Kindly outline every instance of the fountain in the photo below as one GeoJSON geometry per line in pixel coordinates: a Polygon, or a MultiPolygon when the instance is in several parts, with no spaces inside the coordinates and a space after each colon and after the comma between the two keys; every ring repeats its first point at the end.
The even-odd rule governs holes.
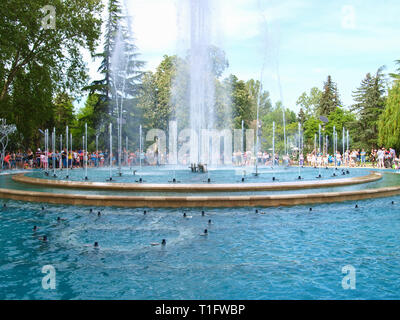
{"type": "MultiPolygon", "coordinates": [[[[271,174],[270,165],[258,164],[261,128],[258,115],[255,149],[254,136],[246,141],[244,121],[237,133],[243,140],[233,150],[256,150],[255,176],[253,163],[249,163],[247,177],[243,158],[239,167],[228,166],[216,169],[215,156],[208,146],[210,137],[203,138],[202,130],[216,129],[212,100],[214,94],[206,51],[211,42],[211,0],[186,1],[191,19],[191,48],[198,50],[191,53],[190,64],[191,98],[188,113],[173,115],[179,118],[179,124],[192,130],[189,142],[190,163],[214,165],[211,178],[210,169],[205,175],[193,174],[178,165],[178,144],[186,144],[178,133],[178,121],[170,122],[170,166],[152,166],[144,162],[146,129],[143,122],[134,131],[139,138],[138,147],[139,184],[131,174],[121,174],[128,156],[122,162],[123,92],[115,86],[115,101],[118,121],[109,122],[107,139],[101,143],[110,145],[104,168],[88,168],[90,138],[86,123],[82,143],[84,158],[83,170],[73,170],[73,160],[66,168],[66,179],[56,174],[56,155],[55,131],[45,130],[45,155],[52,154],[54,178],[44,176],[41,170],[26,171],[22,174],[0,175],[0,212],[2,255],[2,283],[1,298],[10,299],[161,299],[217,299],[222,296],[231,299],[322,298],[397,299],[399,267],[392,263],[383,263],[396,255],[398,239],[393,228],[398,222],[398,198],[384,199],[400,195],[398,175],[352,168],[352,177],[315,180],[316,168],[301,167],[301,158],[307,148],[300,123],[296,134],[286,129],[284,107],[282,119],[272,125],[272,182],[266,183],[263,174],[271,174]],[[360,266],[369,283],[353,295],[338,285],[343,276],[340,262],[360,266]],[[40,266],[57,269],[57,291],[44,290],[40,266]],[[299,167],[280,168],[274,156],[283,152],[285,159],[297,147],[299,167]],[[283,123],[283,141],[276,134],[283,123]],[[383,288],[381,278],[382,273],[388,285],[383,288]],[[266,277],[272,289],[265,290],[266,277]],[[113,126],[117,136],[113,147],[113,126]],[[283,142],[283,151],[279,147],[278,142],[283,142]],[[173,180],[168,182],[173,168],[173,180]],[[204,282],[204,273],[210,281],[204,282]]],[[[329,139],[320,126],[314,137],[314,155],[319,157],[318,170],[321,179],[322,157],[328,153],[329,139]]],[[[71,130],[66,126],[65,134],[66,152],[74,150],[71,130]]],[[[343,128],[343,152],[349,149],[349,132],[343,128]]],[[[331,142],[335,153],[338,149],[336,127],[331,142]]],[[[126,155],[129,150],[129,142],[126,136],[126,155]]],[[[96,153],[99,142],[96,134],[96,153]]],[[[49,172],[48,163],[43,172],[49,172]]]]}
{"type": "MultiPolygon", "coordinates": [[[[170,164],[173,163],[173,178],[168,180],[164,173],[170,172],[168,168],[152,167],[143,163],[145,158],[143,126],[139,125],[138,183],[133,183],[131,175],[122,176],[122,165],[128,165],[129,141],[126,135],[125,145],[126,149],[122,152],[122,138],[124,103],[127,96],[125,88],[126,84],[127,68],[120,27],[116,37],[116,46],[111,59],[114,109],[117,119],[117,153],[113,148],[113,122],[109,124],[108,180],[106,171],[99,168],[88,168],[89,151],[88,138],[88,126],[86,122],[82,139],[83,165],[83,180],[76,177],[82,172],[66,165],[66,178],[70,181],[63,181],[61,176],[57,179],[51,180],[29,175],[15,176],[13,182],[37,185],[40,191],[33,191],[30,197],[31,201],[57,201],[61,203],[71,203],[109,205],[132,206],[197,206],[210,207],[290,205],[294,203],[314,203],[354,197],[365,197],[362,193],[356,195],[335,193],[334,195],[319,193],[317,189],[349,186],[380,180],[382,175],[375,173],[363,177],[361,173],[350,179],[332,179],[313,181],[315,173],[312,169],[302,168],[304,141],[300,122],[298,126],[297,140],[290,141],[286,131],[285,107],[282,106],[284,161],[289,160],[289,148],[296,147],[298,151],[298,168],[285,168],[285,172],[280,174],[278,183],[279,164],[276,160],[276,122],[272,123],[272,183],[268,184],[256,178],[266,173],[261,167],[259,158],[261,134],[260,109],[260,102],[262,91],[261,79],[257,102],[256,137],[246,134],[244,120],[241,124],[241,144],[236,147],[242,150],[242,156],[246,154],[245,143],[248,151],[253,150],[255,158],[255,173],[246,177],[246,172],[242,170],[237,173],[230,165],[216,169],[210,166],[218,164],[221,150],[213,148],[215,135],[206,131],[217,129],[214,106],[215,95],[213,65],[209,49],[214,45],[215,14],[210,0],[181,1],[185,8],[187,28],[181,28],[181,38],[189,40],[184,49],[188,54],[189,84],[184,101],[173,101],[183,106],[187,98],[189,105],[186,113],[175,109],[175,120],[170,122],[170,164]],[[187,172],[179,170],[178,161],[182,156],[178,147],[178,141],[182,142],[186,136],[189,140],[189,159],[193,171],[207,174],[205,180],[187,172]],[[302,194],[284,193],[288,190],[313,189],[315,193],[312,197],[302,194]],[[61,193],[44,194],[40,190],[40,186],[49,186],[60,188],[61,193]],[[118,182],[113,181],[113,159],[118,160],[118,182]],[[190,134],[183,137],[178,131],[178,117],[181,127],[188,126],[190,134]],[[81,193],[64,195],[61,190],[78,189],[81,193]],[[210,199],[208,194],[214,192],[221,193],[210,199]],[[136,192],[150,193],[151,197],[144,196],[136,192]],[[237,183],[237,177],[240,173],[241,183],[237,183]],[[101,198],[95,191],[102,190],[101,198]],[[124,191],[122,196],[114,191],[124,191]],[[178,183],[178,174],[182,183],[178,183]],[[193,196],[194,192],[201,196],[193,196]],[[177,197],[178,193],[185,196],[177,197]],[[166,193],[161,196],[159,192],[166,193]],[[213,173],[211,180],[211,168],[213,173]]],[[[318,178],[321,179],[321,169],[323,158],[328,153],[328,136],[323,133],[319,124],[318,135],[314,135],[314,150],[318,163],[318,178]]],[[[56,152],[54,127],[52,134],[53,177],[57,178],[55,158],[56,152]]],[[[73,150],[72,135],[68,127],[65,132],[67,153],[73,150]]],[[[336,167],[337,135],[334,127],[332,140],[336,167]]],[[[173,92],[178,91],[179,81],[183,79],[178,67],[178,74],[173,85],[173,92]]],[[[45,130],[45,147],[48,154],[49,130],[45,130]]],[[[10,196],[18,199],[19,195],[12,191],[10,196]]],[[[98,154],[98,134],[96,134],[96,151],[98,154]]],[[[63,147],[62,135],[60,135],[60,151],[63,147]]],[[[347,130],[347,148],[349,148],[349,134],[347,130]]],[[[157,142],[157,153],[159,148],[159,136],[157,142]]],[[[224,149],[233,147],[224,144],[224,149]]],[[[389,191],[385,190],[377,194],[384,194],[389,191]]],[[[251,159],[247,158],[251,170],[251,159]]],[[[157,154],[157,164],[161,163],[157,154]]]]}

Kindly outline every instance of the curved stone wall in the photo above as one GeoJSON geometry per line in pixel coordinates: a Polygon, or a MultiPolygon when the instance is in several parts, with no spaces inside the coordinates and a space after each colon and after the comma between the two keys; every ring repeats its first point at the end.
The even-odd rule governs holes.
{"type": "Polygon", "coordinates": [[[271,183],[248,183],[226,184],[169,184],[125,183],[91,182],[58,180],[54,180],[28,177],[23,174],[17,174],[12,177],[15,182],[31,184],[45,187],[100,190],[107,190],[114,191],[118,190],[142,192],[143,191],[166,192],[235,192],[258,191],[272,191],[295,190],[308,189],[325,188],[361,184],[376,181],[382,178],[382,174],[377,172],[370,172],[369,175],[359,177],[314,181],[281,182],[271,183]]]}
{"type": "Polygon", "coordinates": [[[173,208],[180,207],[184,208],[189,207],[257,207],[266,207],[289,206],[324,203],[341,202],[393,196],[400,194],[400,186],[375,189],[369,189],[357,191],[334,192],[307,194],[267,195],[241,196],[198,196],[176,197],[170,196],[166,197],[162,196],[130,196],[96,195],[68,194],[63,194],[39,192],[27,191],[4,189],[0,189],[0,198],[36,202],[45,202],[55,204],[102,206],[133,207],[147,207],[154,208],[158,207],[173,208]]]}

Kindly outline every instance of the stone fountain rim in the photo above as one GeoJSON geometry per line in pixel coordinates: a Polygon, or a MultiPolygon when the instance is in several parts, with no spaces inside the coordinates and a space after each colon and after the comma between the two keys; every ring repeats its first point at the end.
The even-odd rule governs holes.
{"type": "Polygon", "coordinates": [[[368,175],[358,177],[313,181],[280,182],[270,183],[254,183],[210,184],[159,184],[137,183],[122,183],[75,181],[55,180],[28,177],[23,173],[13,175],[12,179],[16,182],[46,187],[72,189],[101,190],[118,191],[136,191],[140,192],[144,191],[157,192],[233,192],[260,191],[279,191],[290,190],[313,189],[346,186],[373,182],[382,179],[382,174],[375,171],[371,171],[368,175]]]}
{"type": "Polygon", "coordinates": [[[333,192],[328,192],[305,194],[267,195],[235,196],[126,196],[104,195],[65,194],[7,189],[0,189],[0,198],[22,201],[69,205],[102,206],[118,207],[155,208],[180,208],[197,207],[212,208],[245,207],[271,207],[303,205],[353,201],[394,196],[400,194],[400,186],[373,189],[367,189],[355,191],[333,192]]]}

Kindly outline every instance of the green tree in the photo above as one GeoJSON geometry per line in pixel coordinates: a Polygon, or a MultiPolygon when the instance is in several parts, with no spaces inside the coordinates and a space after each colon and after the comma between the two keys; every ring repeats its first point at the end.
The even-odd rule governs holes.
{"type": "Polygon", "coordinates": [[[361,83],[360,87],[353,92],[354,101],[357,102],[349,109],[356,114],[356,120],[353,124],[353,128],[357,133],[354,137],[354,142],[357,147],[362,148],[377,147],[378,137],[378,120],[384,109],[385,101],[385,86],[383,73],[382,72],[383,68],[381,66],[373,77],[369,72],[361,83]]]}
{"type": "Polygon", "coordinates": [[[74,122],[75,118],[74,111],[73,100],[68,94],[64,92],[65,93],[59,93],[54,100],[54,106],[53,110],[54,114],[53,118],[54,120],[54,126],[57,132],[63,132],[68,124],[70,127],[74,122]]]}
{"type": "Polygon", "coordinates": [[[296,103],[296,105],[300,107],[303,111],[305,115],[305,120],[312,116],[319,116],[318,111],[321,101],[322,95],[322,91],[317,88],[318,87],[313,87],[308,94],[305,92],[299,97],[296,103]]]}
{"type": "Polygon", "coordinates": [[[90,0],[82,2],[62,0],[56,0],[49,3],[56,8],[55,29],[47,29],[42,27],[42,21],[48,13],[40,10],[50,2],[42,0],[23,1],[19,0],[3,0],[0,9],[0,115],[17,125],[19,139],[21,139],[21,147],[36,147],[42,139],[38,129],[49,128],[57,124],[56,115],[61,112],[57,94],[61,92],[73,97],[80,93],[81,88],[87,79],[86,66],[83,61],[81,52],[83,48],[88,49],[92,55],[100,35],[101,21],[99,17],[102,7],[101,0],[90,0]]]}
{"type": "Polygon", "coordinates": [[[250,128],[256,116],[254,108],[255,107],[251,108],[253,100],[245,82],[243,80],[239,80],[235,75],[230,75],[229,80],[232,91],[232,102],[233,110],[234,128],[241,128],[242,119],[246,128],[250,128]]]}
{"type": "MultiPolygon", "coordinates": [[[[101,79],[93,81],[90,86],[84,88],[92,93],[97,93],[99,98],[95,107],[96,111],[95,114],[101,114],[101,116],[95,118],[99,121],[93,125],[96,127],[104,127],[106,123],[113,121],[118,114],[119,110],[118,105],[123,104],[123,112],[126,121],[130,121],[126,118],[137,114],[137,110],[138,97],[140,92],[141,78],[143,75],[142,69],[145,63],[139,59],[138,49],[135,44],[131,19],[130,15],[124,15],[120,1],[116,0],[108,0],[108,16],[105,26],[105,37],[103,51],[94,56],[102,59],[98,72],[102,75],[101,79]]],[[[125,129],[125,134],[129,133],[125,129]]]]}
{"type": "MultiPolygon", "coordinates": [[[[262,149],[270,151],[272,150],[273,128],[273,122],[275,122],[275,152],[280,154],[284,154],[284,137],[283,114],[283,107],[281,102],[277,102],[275,106],[271,111],[263,116],[262,121],[262,149]]],[[[285,108],[286,132],[286,136],[293,136],[297,131],[298,125],[295,113],[289,109],[285,108]]]]}
{"type": "Polygon", "coordinates": [[[387,99],[385,104],[385,108],[379,119],[378,126],[379,136],[378,140],[378,144],[387,148],[392,147],[399,149],[400,147],[400,107],[399,109],[400,101],[400,81],[395,81],[392,87],[389,91],[387,99]]]}
{"type": "Polygon", "coordinates": [[[14,0],[3,0],[0,9],[0,44],[1,76],[0,101],[4,101],[9,96],[15,94],[13,83],[20,72],[26,72],[35,68],[39,68],[50,74],[50,78],[57,87],[75,92],[80,89],[87,79],[85,65],[82,60],[81,49],[86,48],[93,54],[96,43],[99,38],[101,20],[97,17],[102,7],[101,0],[90,0],[82,2],[61,0],[55,0],[50,3],[56,10],[56,27],[52,29],[43,29],[42,22],[46,15],[40,9],[49,4],[47,0],[34,0],[30,1],[14,0]]]}
{"type": "Polygon", "coordinates": [[[329,75],[326,82],[325,81],[324,86],[322,94],[319,105],[318,110],[319,115],[327,116],[338,107],[341,107],[341,103],[340,101],[336,83],[333,82],[331,76],[329,75]]]}
{"type": "Polygon", "coordinates": [[[393,79],[398,80],[400,80],[400,60],[396,60],[396,64],[398,65],[397,73],[390,73],[390,75],[393,79]]]}
{"type": "Polygon", "coordinates": [[[257,110],[257,106],[259,103],[259,117],[260,119],[270,112],[272,108],[272,105],[270,100],[270,96],[268,91],[263,91],[262,88],[260,81],[256,81],[252,79],[251,79],[246,82],[246,87],[250,95],[251,99],[251,104],[249,107],[256,116],[257,110]]]}

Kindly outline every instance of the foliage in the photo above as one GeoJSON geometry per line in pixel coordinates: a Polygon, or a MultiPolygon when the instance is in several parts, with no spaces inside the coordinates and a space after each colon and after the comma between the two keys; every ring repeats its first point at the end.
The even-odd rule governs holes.
{"type": "MultiPolygon", "coordinates": [[[[284,137],[283,114],[283,107],[281,102],[278,102],[273,109],[262,117],[262,137],[261,141],[262,149],[272,151],[273,129],[273,124],[275,121],[275,152],[280,153],[280,154],[284,153],[284,137]]],[[[297,132],[298,124],[296,120],[296,114],[292,111],[286,108],[285,109],[286,131],[286,136],[293,136],[297,132]]]]}
{"type": "Polygon", "coordinates": [[[323,91],[322,93],[318,108],[318,114],[323,116],[327,116],[338,107],[341,107],[341,103],[340,101],[336,83],[333,82],[331,76],[329,75],[326,82],[325,81],[323,91]]]}
{"type": "Polygon", "coordinates": [[[322,91],[316,87],[313,87],[308,94],[305,92],[299,97],[296,103],[296,105],[300,107],[301,110],[303,110],[304,115],[302,119],[306,120],[312,116],[319,116],[318,113],[318,109],[320,105],[322,96],[322,91]]]}
{"type": "Polygon", "coordinates": [[[379,133],[378,144],[381,146],[386,146],[386,148],[393,147],[399,149],[400,147],[400,82],[396,81],[392,87],[389,91],[384,110],[379,119],[378,126],[379,133]]]}
{"type": "Polygon", "coordinates": [[[362,148],[377,147],[378,133],[378,126],[377,121],[384,109],[385,101],[385,85],[382,72],[383,68],[381,66],[373,77],[369,72],[361,83],[360,87],[353,92],[354,101],[357,102],[349,109],[356,114],[356,120],[353,122],[352,129],[358,133],[354,137],[354,142],[357,147],[362,148]]]}

